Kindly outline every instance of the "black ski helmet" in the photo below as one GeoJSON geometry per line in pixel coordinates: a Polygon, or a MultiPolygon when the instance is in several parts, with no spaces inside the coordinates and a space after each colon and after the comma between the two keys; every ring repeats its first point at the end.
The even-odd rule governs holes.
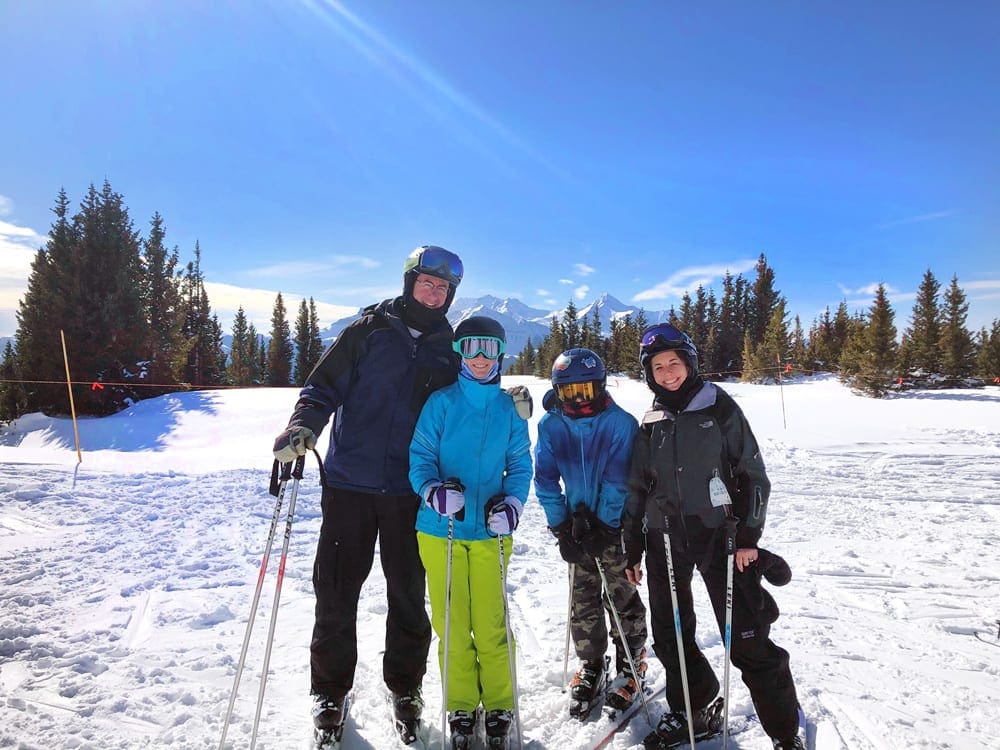
{"type": "Polygon", "coordinates": [[[495,319],[485,316],[472,316],[460,322],[455,330],[453,342],[456,350],[461,354],[458,348],[461,339],[472,337],[498,338],[503,344],[498,359],[499,366],[502,368],[504,349],[506,345],[506,333],[504,327],[495,319]]]}
{"type": "Polygon", "coordinates": [[[407,324],[420,330],[426,330],[436,322],[444,318],[453,301],[457,287],[465,273],[461,259],[455,254],[437,245],[424,245],[413,250],[404,262],[403,289],[404,319],[407,324]],[[443,306],[432,310],[416,302],[413,296],[414,287],[417,277],[420,273],[447,281],[449,288],[443,306]]]}
{"type": "Polygon", "coordinates": [[[668,323],[660,323],[649,326],[643,330],[640,340],[640,363],[645,373],[647,382],[652,382],[651,371],[651,360],[655,355],[665,351],[676,351],[684,361],[689,371],[689,376],[698,375],[698,355],[696,346],[688,334],[668,323]]]}

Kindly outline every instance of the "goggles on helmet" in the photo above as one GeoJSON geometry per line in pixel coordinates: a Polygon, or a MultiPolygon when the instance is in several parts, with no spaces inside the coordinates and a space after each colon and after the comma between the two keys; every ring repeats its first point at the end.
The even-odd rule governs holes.
{"type": "Polygon", "coordinates": [[[426,274],[440,278],[456,286],[461,282],[464,272],[464,267],[458,256],[443,248],[432,245],[417,248],[404,262],[404,273],[414,270],[418,273],[426,274]]]}
{"type": "Polygon", "coordinates": [[[595,381],[586,381],[582,382],[561,384],[556,385],[556,391],[561,401],[572,401],[576,400],[591,401],[595,398],[597,390],[595,381]]]}
{"type": "Polygon", "coordinates": [[[640,344],[642,348],[648,348],[654,346],[666,349],[693,347],[693,343],[689,336],[669,323],[664,323],[647,328],[643,333],[640,344]]]}
{"type": "Polygon", "coordinates": [[[496,360],[505,350],[505,344],[502,339],[490,336],[469,336],[464,337],[453,343],[453,350],[458,353],[465,359],[471,359],[481,354],[489,359],[496,360]]]}

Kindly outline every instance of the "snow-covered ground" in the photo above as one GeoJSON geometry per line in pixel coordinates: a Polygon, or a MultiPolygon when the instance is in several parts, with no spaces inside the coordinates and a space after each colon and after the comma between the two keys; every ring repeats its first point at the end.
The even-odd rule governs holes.
{"type": "MultiPolygon", "coordinates": [[[[184,393],[150,400],[116,416],[80,422],[83,463],[77,468],[70,421],[28,415],[0,437],[0,746],[25,749],[217,747],[274,502],[267,492],[273,435],[283,427],[295,399],[294,388],[184,393]]],[[[1000,608],[1000,573],[995,546],[1000,528],[1000,392],[996,389],[908,393],[886,400],[860,399],[829,378],[785,384],[782,397],[777,386],[727,385],[745,410],[762,445],[774,487],[763,544],[787,557],[795,573],[790,585],[773,591],[783,612],[771,636],[790,651],[800,699],[810,719],[810,745],[819,748],[1000,748],[1000,651],[995,641],[1000,608]]],[[[518,533],[509,579],[513,624],[520,644],[519,681],[523,727],[532,748],[580,749],[597,734],[595,727],[566,720],[561,683],[566,604],[565,571],[536,502],[530,504],[518,533]]],[[[269,750],[309,746],[308,649],[312,619],[311,565],[320,521],[318,476],[311,460],[299,494],[258,745],[269,750]]],[[[380,683],[380,654],[384,637],[384,583],[376,563],[359,611],[360,660],[345,748],[392,748],[393,743],[380,683]]],[[[227,745],[248,747],[271,604],[279,533],[227,745]]],[[[721,674],[722,644],[711,627],[705,593],[697,585],[701,643],[721,674]]],[[[612,393],[624,407],[639,416],[650,398],[640,383],[612,380],[612,393]]],[[[638,748],[649,725],[640,713],[612,747],[638,748]]],[[[437,723],[440,683],[433,664],[425,681],[428,720],[437,723]]],[[[759,727],[732,737],[733,748],[764,750],[771,746],[759,727]]],[[[751,711],[747,692],[734,672],[732,714],[751,711]]],[[[547,382],[507,377],[504,384],[527,383],[539,404],[547,382]]],[[[650,674],[663,675],[654,658],[650,674]]]]}

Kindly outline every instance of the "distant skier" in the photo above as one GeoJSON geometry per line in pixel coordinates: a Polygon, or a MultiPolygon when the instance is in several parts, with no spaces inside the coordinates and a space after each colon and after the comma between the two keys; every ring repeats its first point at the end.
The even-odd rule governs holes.
{"type": "Polygon", "coordinates": [[[527,424],[510,397],[500,389],[500,373],[506,337],[503,327],[492,318],[473,316],[457,325],[454,349],[463,357],[458,382],[431,395],[419,417],[410,447],[410,480],[413,488],[424,500],[417,517],[417,540],[427,576],[434,629],[440,639],[439,656],[453,748],[471,748],[478,707],[484,707],[488,747],[498,750],[507,748],[515,701],[511,669],[514,645],[507,637],[498,537],[505,537],[505,568],[513,547],[510,536],[517,526],[531,482],[531,458],[527,424]],[[446,608],[450,608],[449,643],[445,643],[446,608]],[[453,524],[453,540],[449,562],[449,524],[453,524]],[[451,563],[451,591],[445,590],[451,563]]]}
{"type": "Polygon", "coordinates": [[[409,444],[420,409],[431,393],[455,381],[460,363],[452,348],[452,329],[445,316],[464,273],[459,256],[433,244],[415,249],[404,262],[403,295],[365,308],[360,318],[347,327],[323,356],[306,381],[287,427],[274,442],[274,457],[286,463],[312,448],[332,414],[334,424],[325,461],[326,484],[322,498],[323,516],[313,574],[316,606],[311,648],[311,691],[314,697],[313,714],[319,746],[343,733],[346,696],[352,688],[357,660],[356,619],[360,590],[372,567],[376,538],[380,538],[380,561],[386,578],[388,603],[383,673],[403,741],[417,738],[413,729],[423,710],[421,688],[432,633],[425,609],[425,581],[413,527],[420,502],[408,481],[409,444]]]}
{"type": "Polygon", "coordinates": [[[539,424],[535,455],[535,490],[564,559],[573,566],[571,601],[571,630],[576,653],[582,664],[571,682],[571,716],[586,718],[607,684],[605,657],[609,640],[604,610],[607,606],[596,560],[602,566],[625,633],[611,632],[616,651],[616,676],[606,688],[606,701],[613,709],[625,709],[636,699],[643,687],[646,668],[646,611],[634,583],[626,577],[627,560],[622,546],[621,517],[627,494],[629,459],[638,424],[634,418],[615,403],[606,388],[607,377],[603,360],[590,349],[575,348],[558,355],[550,373],[554,397],[539,424]],[[626,648],[637,673],[633,675],[626,648]]]}
{"type": "MultiPolygon", "coordinates": [[[[699,378],[696,346],[688,336],[667,323],[646,328],[641,337],[640,359],[647,384],[655,397],[636,438],[629,481],[630,492],[623,523],[630,532],[629,564],[639,562],[644,546],[648,556],[651,620],[655,650],[666,671],[666,692],[669,709],[644,741],[646,748],[670,748],[688,742],[689,733],[675,631],[664,535],[669,533],[695,738],[704,738],[721,731],[723,706],[718,698],[720,683],[697,644],[691,581],[697,567],[708,591],[720,631],[724,632],[727,580],[723,507],[713,503],[709,486],[715,476],[722,480],[737,522],[732,622],[732,663],[740,669],[763,727],[778,750],[804,749],[799,727],[799,707],[787,652],[769,640],[770,623],[777,617],[776,605],[759,583],[762,572],[778,584],[791,577],[785,561],[757,547],[763,529],[770,485],[755,437],[741,409],[724,390],[699,378]]],[[[639,575],[630,567],[629,576],[639,575]]]]}

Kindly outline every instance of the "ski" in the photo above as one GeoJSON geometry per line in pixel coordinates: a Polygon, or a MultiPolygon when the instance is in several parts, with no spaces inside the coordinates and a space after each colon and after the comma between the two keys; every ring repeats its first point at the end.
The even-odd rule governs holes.
{"type": "Polygon", "coordinates": [[[993,646],[1000,647],[1000,640],[994,640],[990,638],[985,637],[983,633],[979,632],[975,632],[974,634],[977,639],[985,643],[993,646]]]}
{"type": "MultiPolygon", "coordinates": [[[[750,715],[731,717],[730,719],[728,735],[730,738],[748,731],[759,725],[759,719],[755,713],[750,715]]],[[[722,746],[722,731],[720,727],[720,730],[700,737],[696,737],[696,744],[699,750],[709,750],[722,746]]],[[[656,750],[670,750],[674,748],[691,747],[686,739],[681,742],[673,744],[662,744],[658,746],[645,746],[656,748],[656,750]]]]}
{"type": "MultiPolygon", "coordinates": [[[[638,696],[626,710],[607,709],[604,714],[613,724],[606,734],[599,739],[593,745],[588,746],[589,750],[600,750],[605,747],[623,730],[628,726],[632,719],[642,708],[642,701],[638,696]]],[[[665,693],[666,688],[665,684],[654,690],[646,690],[645,693],[647,702],[654,700],[665,693]]]]}

